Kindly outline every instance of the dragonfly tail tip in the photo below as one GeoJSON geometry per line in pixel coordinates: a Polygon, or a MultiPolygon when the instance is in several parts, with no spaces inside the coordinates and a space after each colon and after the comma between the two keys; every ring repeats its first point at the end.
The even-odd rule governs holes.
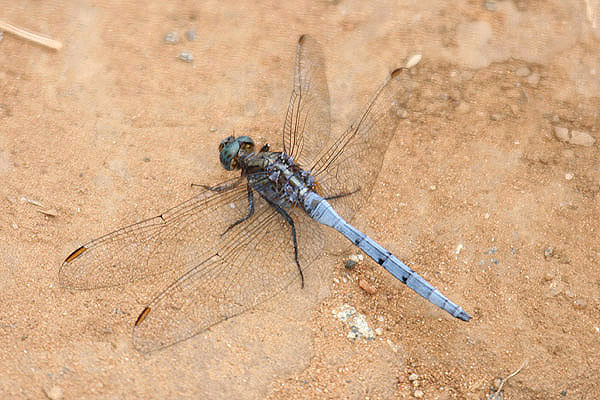
{"type": "Polygon", "coordinates": [[[455,316],[458,318],[462,320],[467,322],[472,318],[469,314],[462,310],[460,310],[460,312],[455,316]]]}

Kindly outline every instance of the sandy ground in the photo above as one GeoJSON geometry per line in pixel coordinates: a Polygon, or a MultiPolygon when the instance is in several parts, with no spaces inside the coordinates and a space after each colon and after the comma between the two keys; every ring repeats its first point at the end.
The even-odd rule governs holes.
{"type": "Polygon", "coordinates": [[[504,383],[501,396],[508,399],[600,399],[600,164],[600,3],[596,1],[386,1],[382,2],[338,1],[271,3],[240,0],[228,2],[73,2],[3,1],[0,19],[61,40],[65,47],[56,53],[5,33],[0,43],[0,388],[2,398],[102,399],[141,398],[281,399],[304,398],[384,399],[422,397],[426,399],[486,399],[512,371],[525,367],[504,383]],[[195,194],[189,183],[215,183],[230,176],[220,168],[215,149],[221,139],[235,131],[277,144],[290,92],[295,43],[300,33],[310,33],[321,42],[326,56],[334,128],[340,132],[389,71],[417,53],[424,56],[412,75],[428,89],[391,142],[369,205],[356,216],[356,225],[399,256],[474,316],[470,323],[459,322],[421,299],[374,263],[366,260],[349,272],[342,261],[356,250],[334,246],[315,263],[304,290],[294,285],[274,299],[177,346],[142,356],[131,343],[131,329],[139,312],[169,281],[160,279],[116,289],[71,292],[58,285],[58,268],[66,256],[81,244],[110,230],[154,215],[195,194]],[[346,304],[355,307],[380,334],[372,341],[347,339],[349,327],[332,316],[332,310],[346,304]],[[175,45],[164,44],[163,37],[173,31],[181,38],[175,45]],[[358,286],[363,278],[377,290],[372,296],[358,286]],[[191,64],[176,58],[184,50],[195,56],[191,64]],[[188,42],[185,31],[194,28],[197,39],[188,42]]]}

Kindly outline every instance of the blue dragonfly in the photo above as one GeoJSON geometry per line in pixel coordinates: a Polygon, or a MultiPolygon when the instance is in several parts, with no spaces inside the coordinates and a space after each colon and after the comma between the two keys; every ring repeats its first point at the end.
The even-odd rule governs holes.
{"type": "Polygon", "coordinates": [[[219,145],[219,160],[226,170],[242,172],[237,177],[214,186],[205,186],[192,198],[157,216],[120,229],[96,239],[80,247],[68,256],[60,268],[59,277],[62,286],[75,289],[92,289],[123,285],[166,272],[181,271],[179,277],[151,301],[138,317],[133,330],[133,343],[140,352],[149,352],[181,342],[224,320],[240,314],[274,296],[294,281],[304,287],[304,276],[311,264],[321,253],[325,240],[324,225],[334,228],[395,277],[433,304],[465,322],[472,317],[387,250],[349,223],[354,215],[368,200],[390,141],[401,119],[406,117],[406,104],[415,85],[405,68],[395,69],[364,108],[360,116],[343,134],[336,136],[331,132],[330,106],[323,53],[317,41],[308,35],[302,35],[298,40],[292,93],[283,125],[282,151],[271,151],[269,144],[257,149],[252,137],[246,136],[225,138],[219,145]]]}

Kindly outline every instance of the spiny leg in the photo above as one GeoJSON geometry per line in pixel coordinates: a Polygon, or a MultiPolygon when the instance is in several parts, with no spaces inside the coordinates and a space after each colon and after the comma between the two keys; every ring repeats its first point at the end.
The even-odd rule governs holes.
{"type": "Polygon", "coordinates": [[[222,191],[230,189],[237,186],[238,185],[242,182],[241,178],[239,181],[233,182],[228,182],[224,184],[216,186],[208,186],[210,185],[191,183],[192,188],[193,187],[201,187],[207,190],[215,192],[222,192],[222,191]]]}
{"type": "Polygon", "coordinates": [[[265,199],[286,221],[291,227],[294,250],[295,259],[301,278],[301,288],[305,287],[304,286],[304,278],[302,270],[299,261],[298,256],[298,252],[297,239],[294,221],[288,213],[281,207],[270,200],[266,198],[265,199]]]}
{"type": "Polygon", "coordinates": [[[248,214],[232,224],[223,232],[221,236],[223,236],[224,235],[234,227],[241,223],[245,221],[253,215],[255,210],[254,207],[254,197],[253,192],[251,187],[248,183],[247,185],[248,201],[248,214]]]}

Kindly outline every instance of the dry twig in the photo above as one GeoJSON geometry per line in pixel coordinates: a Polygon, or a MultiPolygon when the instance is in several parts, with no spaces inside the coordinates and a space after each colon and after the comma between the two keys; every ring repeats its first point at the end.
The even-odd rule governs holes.
{"type": "Polygon", "coordinates": [[[0,30],[8,32],[25,39],[53,49],[58,50],[63,47],[61,42],[46,37],[32,32],[27,31],[23,29],[8,23],[0,20],[0,30]]]}
{"type": "Polygon", "coordinates": [[[525,360],[519,368],[507,376],[506,378],[502,379],[500,384],[498,388],[494,394],[488,399],[491,400],[496,400],[498,396],[502,390],[504,385],[507,380],[513,377],[519,373],[527,364],[527,360],[525,360]]]}

